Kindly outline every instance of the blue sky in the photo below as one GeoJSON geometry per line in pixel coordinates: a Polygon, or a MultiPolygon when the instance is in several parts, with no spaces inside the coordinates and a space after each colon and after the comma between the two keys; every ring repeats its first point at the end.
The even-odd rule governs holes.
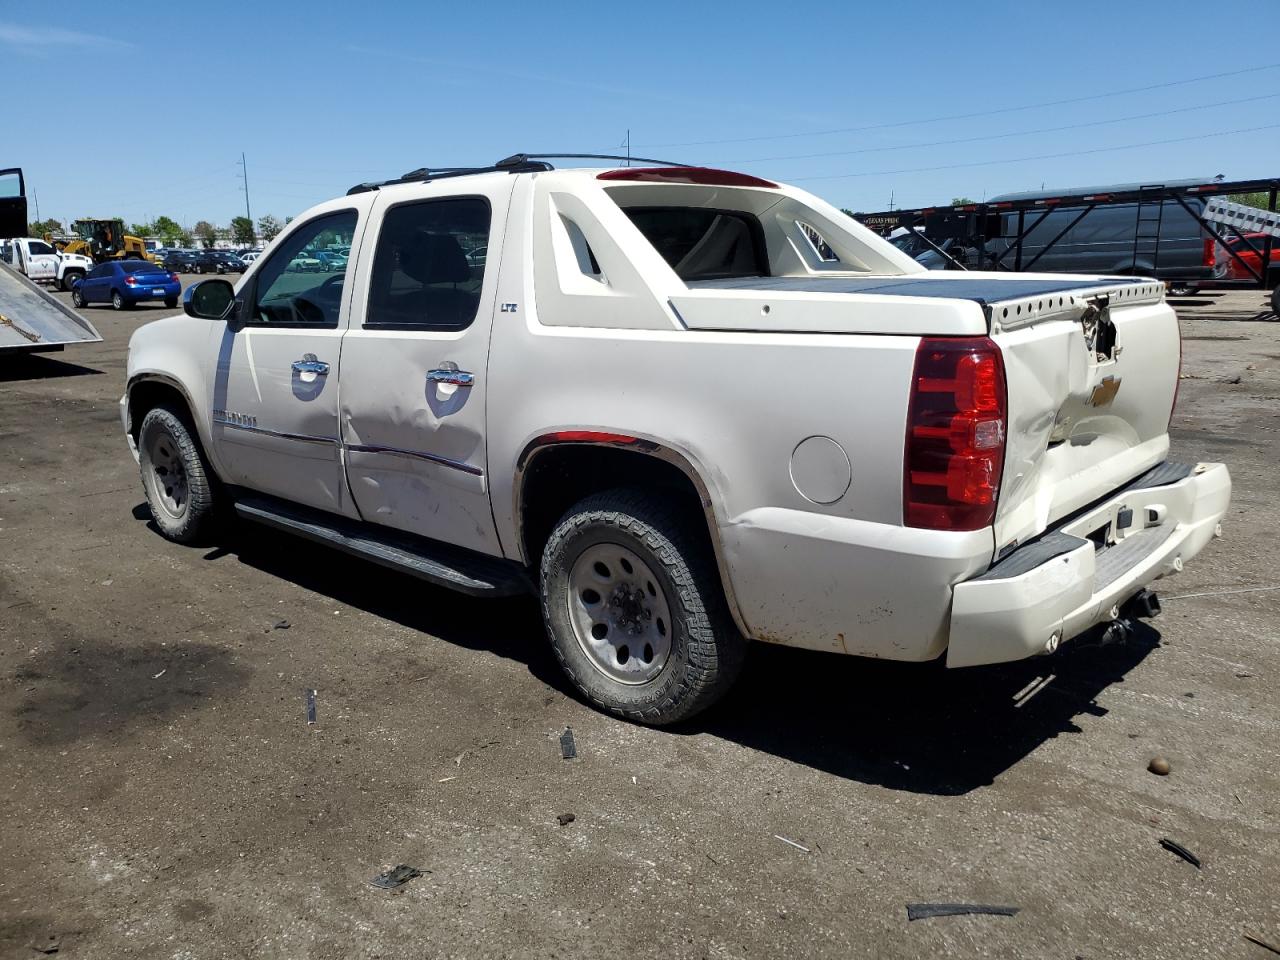
{"type": "Polygon", "coordinates": [[[0,166],[22,165],[43,217],[122,216],[130,222],[165,214],[189,225],[202,218],[223,225],[245,209],[238,160],[247,154],[252,214],[293,215],[361,180],[394,176],[418,166],[487,163],[517,151],[616,152],[629,127],[635,154],[735,168],[797,183],[840,205],[863,211],[926,204],[1027,189],[1226,174],[1230,179],[1276,174],[1280,155],[1280,67],[1280,50],[1273,43],[1276,0],[1141,3],[917,2],[891,4],[669,3],[361,3],[151,4],[143,17],[98,4],[0,5],[0,61],[30,82],[0,99],[0,166]],[[1127,93],[1119,92],[1245,69],[1251,72],[1127,93]]]}

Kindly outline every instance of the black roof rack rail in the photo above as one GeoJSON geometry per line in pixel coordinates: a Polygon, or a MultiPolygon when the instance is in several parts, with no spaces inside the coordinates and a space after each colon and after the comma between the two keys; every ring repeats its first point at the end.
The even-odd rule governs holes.
{"type": "Polygon", "coordinates": [[[555,169],[548,159],[597,159],[656,164],[675,167],[690,166],[683,163],[645,158],[598,154],[550,153],[517,153],[502,159],[491,166],[419,168],[392,179],[357,184],[346,192],[350,195],[376,190],[384,186],[404,183],[423,182],[482,173],[499,172],[517,173],[549,171],[555,169]]]}

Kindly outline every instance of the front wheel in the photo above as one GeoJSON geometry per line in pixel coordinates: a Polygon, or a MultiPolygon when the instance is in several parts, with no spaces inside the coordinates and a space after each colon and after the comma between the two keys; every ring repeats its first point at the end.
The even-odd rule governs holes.
{"type": "Polygon", "coordinates": [[[75,281],[83,277],[83,273],[76,271],[70,271],[65,274],[60,283],[61,288],[64,292],[73,290],[75,281]]]}
{"type": "Polygon", "coordinates": [[[78,309],[84,308],[86,305],[82,291],[78,288],[74,288],[72,292],[72,304],[78,309]]]}
{"type": "Polygon", "coordinates": [[[138,436],[139,461],[143,485],[152,517],[163,536],[178,543],[196,543],[208,527],[216,506],[212,475],[186,423],[175,411],[159,405],[149,411],[144,418],[138,436]]]}
{"type": "Polygon", "coordinates": [[[545,547],[541,565],[542,614],[556,655],[568,678],[589,701],[617,715],[643,723],[663,725],[685,720],[716,702],[731,685],[741,667],[746,643],[730,617],[710,547],[692,531],[696,527],[660,498],[643,490],[617,490],[590,496],[571,508],[556,526],[545,547]]]}

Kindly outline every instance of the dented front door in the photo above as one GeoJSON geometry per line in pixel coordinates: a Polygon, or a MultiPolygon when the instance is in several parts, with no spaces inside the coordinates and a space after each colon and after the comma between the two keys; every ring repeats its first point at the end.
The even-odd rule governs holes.
{"type": "Polygon", "coordinates": [[[356,281],[353,319],[343,346],[341,425],[349,487],[363,519],[496,556],[501,554],[489,502],[485,435],[487,362],[504,228],[514,177],[494,178],[469,184],[466,196],[449,195],[458,187],[446,180],[401,202],[381,196],[373,214],[364,257],[356,281]]]}

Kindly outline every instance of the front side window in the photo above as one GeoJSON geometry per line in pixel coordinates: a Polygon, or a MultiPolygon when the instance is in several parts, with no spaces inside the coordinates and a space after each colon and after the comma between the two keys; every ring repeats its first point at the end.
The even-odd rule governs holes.
{"type": "Polygon", "coordinates": [[[28,247],[31,254],[36,255],[52,254],[56,251],[49,245],[42,242],[33,241],[29,243],[28,247]]]}
{"type": "Polygon", "coordinates": [[[302,226],[278,243],[259,273],[248,323],[269,325],[337,327],[345,273],[320,273],[318,261],[304,254],[305,249],[350,239],[354,234],[358,214],[352,210],[325,215],[302,226]]]}
{"type": "Polygon", "coordinates": [[[491,214],[488,202],[477,197],[404,204],[390,209],[384,216],[374,258],[366,326],[445,330],[460,330],[470,325],[476,316],[486,266],[491,214]]]}

